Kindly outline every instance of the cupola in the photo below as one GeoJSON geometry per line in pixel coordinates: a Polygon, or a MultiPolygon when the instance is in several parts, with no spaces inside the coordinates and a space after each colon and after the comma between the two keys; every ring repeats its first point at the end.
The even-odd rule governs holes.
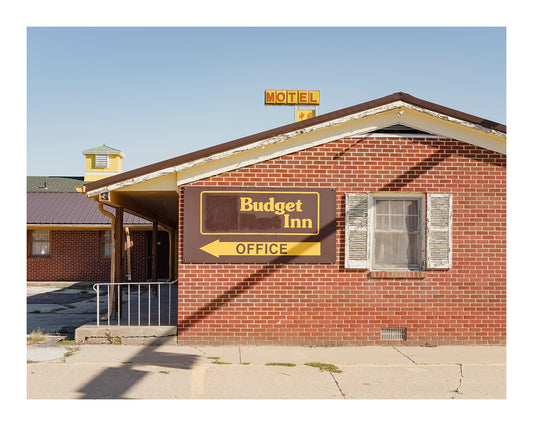
{"type": "Polygon", "coordinates": [[[122,169],[121,161],[125,156],[120,150],[103,145],[82,152],[85,156],[85,167],[84,182],[90,182],[121,173],[122,169]]]}

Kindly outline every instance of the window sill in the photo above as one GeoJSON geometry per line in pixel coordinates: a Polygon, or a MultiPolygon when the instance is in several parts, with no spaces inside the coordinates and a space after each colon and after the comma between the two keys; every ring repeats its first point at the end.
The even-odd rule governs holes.
{"type": "Polygon", "coordinates": [[[424,279],[426,275],[425,276],[425,271],[406,271],[398,270],[400,271],[389,270],[384,271],[370,271],[368,274],[368,278],[375,279],[424,279]]]}

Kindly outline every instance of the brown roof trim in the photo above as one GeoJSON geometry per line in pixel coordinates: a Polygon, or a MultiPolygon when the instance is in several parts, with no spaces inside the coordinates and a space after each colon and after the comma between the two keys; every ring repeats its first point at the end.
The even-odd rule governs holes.
{"type": "Polygon", "coordinates": [[[332,120],[395,102],[402,101],[426,109],[501,132],[506,133],[506,126],[498,123],[419,99],[403,92],[398,92],[378,99],[328,113],[303,121],[289,124],[228,142],[145,166],[93,182],[89,182],[85,186],[87,191],[92,191],[113,184],[175,166],[250,144],[255,142],[282,134],[291,132],[332,120]]]}

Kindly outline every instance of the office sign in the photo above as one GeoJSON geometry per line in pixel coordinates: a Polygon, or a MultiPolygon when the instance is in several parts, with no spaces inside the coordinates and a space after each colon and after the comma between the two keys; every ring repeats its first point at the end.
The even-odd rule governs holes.
{"type": "Polygon", "coordinates": [[[320,91],[314,90],[309,91],[297,90],[265,90],[265,105],[319,105],[320,101],[320,91]]]}
{"type": "Polygon", "coordinates": [[[288,188],[271,188],[209,187],[189,186],[184,188],[184,225],[183,229],[184,247],[184,261],[194,263],[282,263],[286,262],[307,263],[335,263],[335,208],[336,202],[334,189],[288,188]]]}

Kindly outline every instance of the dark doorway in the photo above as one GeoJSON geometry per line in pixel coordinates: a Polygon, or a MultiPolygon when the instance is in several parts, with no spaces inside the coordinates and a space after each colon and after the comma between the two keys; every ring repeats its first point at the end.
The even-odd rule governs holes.
{"type": "MultiPolygon", "coordinates": [[[[157,280],[168,280],[169,276],[169,234],[165,231],[158,231],[157,242],[157,280]]],[[[152,233],[151,230],[148,234],[147,251],[148,255],[147,264],[147,277],[149,281],[152,276],[152,233]]]]}

